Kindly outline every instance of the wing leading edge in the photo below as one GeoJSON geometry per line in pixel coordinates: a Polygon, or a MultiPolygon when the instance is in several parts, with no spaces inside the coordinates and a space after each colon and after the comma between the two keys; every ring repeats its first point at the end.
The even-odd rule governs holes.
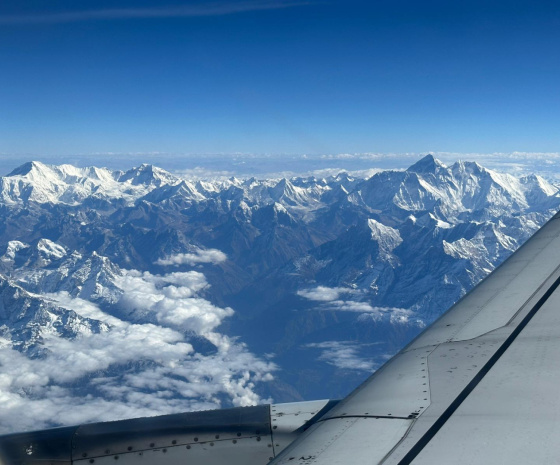
{"type": "Polygon", "coordinates": [[[560,433],[560,398],[558,391],[560,380],[560,214],[557,214],[504,263],[357,389],[328,413],[274,460],[274,464],[318,464],[327,465],[357,463],[396,465],[446,463],[464,464],[481,463],[551,463],[557,461],[560,451],[557,439],[560,433]]]}

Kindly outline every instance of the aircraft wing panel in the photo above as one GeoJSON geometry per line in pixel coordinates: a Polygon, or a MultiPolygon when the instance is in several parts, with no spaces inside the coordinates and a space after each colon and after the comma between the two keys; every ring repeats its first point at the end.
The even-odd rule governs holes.
{"type": "Polygon", "coordinates": [[[458,407],[448,420],[410,463],[417,464],[454,463],[459,464],[507,463],[512,465],[533,463],[546,464],[558,463],[560,455],[560,421],[560,392],[560,290],[556,290],[504,353],[488,373],[458,407]]]}
{"type": "Polygon", "coordinates": [[[305,428],[310,426],[327,411],[335,405],[338,401],[319,400],[313,401],[194,412],[89,424],[4,435],[0,436],[0,465],[51,465],[94,464],[101,465],[111,463],[155,465],[214,465],[218,464],[239,465],[260,465],[269,461],[294,440],[305,428]]]}
{"type": "Polygon", "coordinates": [[[334,419],[317,423],[309,428],[306,441],[291,449],[289,455],[280,455],[285,458],[279,462],[275,460],[271,463],[287,463],[301,465],[308,465],[318,463],[326,463],[334,465],[365,464],[379,463],[406,434],[412,424],[412,419],[383,419],[371,417],[349,417],[334,419]],[[375,447],[363,447],[369,444],[375,444],[375,447]]]}
{"type": "MultiPolygon", "coordinates": [[[[508,408],[515,410],[515,403],[524,401],[522,397],[506,397],[515,393],[532,396],[531,382],[515,364],[515,358],[508,365],[504,365],[514,350],[533,354],[534,370],[550,370],[559,358],[551,346],[547,361],[541,346],[552,344],[560,335],[560,327],[554,315],[550,316],[548,342],[536,343],[536,333],[531,337],[532,328],[556,308],[554,302],[560,304],[557,289],[560,284],[560,216],[556,215],[508,260],[349,396],[332,409],[315,425],[275,459],[274,464],[300,464],[378,463],[397,465],[416,463],[480,463],[474,456],[459,462],[450,445],[446,446],[451,455],[445,460],[439,458],[439,448],[432,442],[442,429],[449,437],[444,441],[461,442],[476,424],[465,406],[472,403],[478,418],[483,416],[485,402],[478,386],[484,379],[484,386],[491,382],[496,396],[504,395],[503,402],[492,406],[498,410],[488,410],[488,416],[505,419],[508,408]],[[360,425],[377,424],[369,439],[349,450],[345,463],[336,451],[343,448],[349,437],[364,437],[360,425]],[[394,427],[395,421],[410,422],[404,435],[393,442],[387,437],[380,441],[376,440],[377,430],[394,427]],[[336,437],[326,425],[332,422],[338,424],[353,418],[376,419],[378,423],[362,422],[349,423],[343,434],[336,437]],[[520,383],[511,391],[502,389],[509,381],[520,383]],[[539,319],[531,322],[538,313],[539,319]]],[[[556,399],[550,399],[551,392],[545,384],[535,391],[556,409],[556,399]]],[[[493,437],[498,443],[507,430],[502,430],[493,437]]],[[[479,440],[486,436],[485,427],[479,430],[479,440]]],[[[492,420],[484,422],[490,428],[492,420]]],[[[494,458],[501,453],[497,449],[494,458]]]]}

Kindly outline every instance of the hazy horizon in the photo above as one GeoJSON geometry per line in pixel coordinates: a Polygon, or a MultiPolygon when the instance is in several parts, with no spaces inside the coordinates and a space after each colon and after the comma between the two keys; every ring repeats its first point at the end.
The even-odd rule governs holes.
{"type": "Polygon", "coordinates": [[[200,179],[236,177],[245,178],[251,177],[264,178],[302,176],[327,176],[342,171],[351,172],[362,177],[366,177],[379,170],[394,169],[405,169],[429,153],[448,166],[460,160],[477,162],[487,168],[519,176],[529,174],[537,174],[555,183],[560,180],[560,152],[550,153],[525,153],[521,152],[503,153],[444,153],[434,152],[401,154],[395,153],[346,153],[321,155],[241,154],[187,154],[165,153],[123,153],[83,154],[72,156],[53,156],[33,154],[16,155],[0,154],[0,176],[4,176],[26,162],[37,161],[50,165],[69,164],[80,167],[92,166],[103,167],[115,170],[126,170],[147,163],[186,177],[200,179]]]}

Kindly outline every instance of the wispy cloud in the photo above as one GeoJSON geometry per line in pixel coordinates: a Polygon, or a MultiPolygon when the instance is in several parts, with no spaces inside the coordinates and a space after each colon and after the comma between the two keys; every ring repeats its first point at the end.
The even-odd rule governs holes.
{"type": "Polygon", "coordinates": [[[334,287],[332,288],[324,286],[318,286],[314,288],[301,290],[297,291],[297,295],[305,298],[310,300],[327,302],[334,301],[339,299],[340,294],[352,294],[357,292],[353,289],[340,287],[334,287]]]}
{"type": "Polygon", "coordinates": [[[213,16],[221,16],[252,11],[282,9],[305,5],[311,3],[306,1],[255,0],[240,2],[224,2],[204,3],[192,5],[162,7],[156,8],[123,8],[71,11],[52,13],[20,15],[6,15],[0,16],[0,24],[8,25],[29,24],[45,24],[68,23],[96,20],[108,20],[154,18],[179,18],[213,16]]]}
{"type": "Polygon", "coordinates": [[[377,363],[369,358],[364,358],[359,355],[360,350],[369,345],[348,341],[326,341],[319,343],[310,343],[304,347],[321,350],[321,354],[318,359],[334,366],[339,369],[371,372],[378,367],[377,363]]]}
{"type": "Polygon", "coordinates": [[[204,250],[200,249],[196,249],[191,253],[181,253],[169,256],[165,258],[159,259],[154,263],[164,266],[172,266],[189,265],[193,266],[200,263],[207,263],[218,264],[227,260],[226,254],[216,249],[208,249],[204,250]]]}
{"type": "MultiPolygon", "coordinates": [[[[393,307],[385,307],[373,306],[368,303],[363,301],[343,300],[338,300],[338,292],[340,288],[324,288],[320,286],[318,288],[305,291],[298,291],[298,295],[304,296],[309,299],[324,302],[315,309],[321,310],[359,313],[358,320],[363,322],[370,321],[380,322],[381,321],[388,321],[392,324],[414,325],[422,328],[426,325],[422,320],[417,317],[413,310],[409,309],[393,307]]],[[[359,291],[352,291],[356,293],[359,291]]]]}

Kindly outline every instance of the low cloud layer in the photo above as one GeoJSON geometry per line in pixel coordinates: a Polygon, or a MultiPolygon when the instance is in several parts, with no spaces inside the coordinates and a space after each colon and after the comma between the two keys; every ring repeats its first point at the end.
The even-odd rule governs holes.
{"type": "Polygon", "coordinates": [[[67,340],[46,328],[43,334],[43,345],[48,352],[45,358],[32,359],[13,349],[9,340],[0,339],[0,432],[11,432],[62,425],[217,408],[224,405],[247,406],[263,401],[254,390],[257,383],[270,381],[276,366],[249,353],[245,345],[216,331],[223,320],[233,314],[233,309],[216,307],[199,295],[208,286],[205,277],[199,272],[172,273],[162,276],[128,270],[116,283],[123,291],[122,298],[110,313],[91,302],[61,292],[46,296],[60,307],[75,311],[79,315],[105,323],[101,332],[95,333],[79,327],[79,337],[67,340]],[[197,341],[206,341],[204,351],[197,351],[197,341]]]}
{"type": "Polygon", "coordinates": [[[118,305],[132,321],[152,321],[158,324],[175,328],[184,332],[193,332],[198,335],[207,337],[225,318],[233,315],[233,309],[216,307],[198,295],[200,291],[207,288],[208,284],[203,274],[194,271],[173,273],[161,276],[152,274],[148,272],[128,271],[123,276],[118,278],[116,283],[124,292],[118,305]]]}
{"type": "Polygon", "coordinates": [[[156,265],[169,266],[173,266],[188,265],[193,266],[200,263],[205,263],[218,264],[227,260],[227,255],[219,250],[215,249],[199,249],[191,253],[182,253],[173,255],[156,261],[156,265]]]}

